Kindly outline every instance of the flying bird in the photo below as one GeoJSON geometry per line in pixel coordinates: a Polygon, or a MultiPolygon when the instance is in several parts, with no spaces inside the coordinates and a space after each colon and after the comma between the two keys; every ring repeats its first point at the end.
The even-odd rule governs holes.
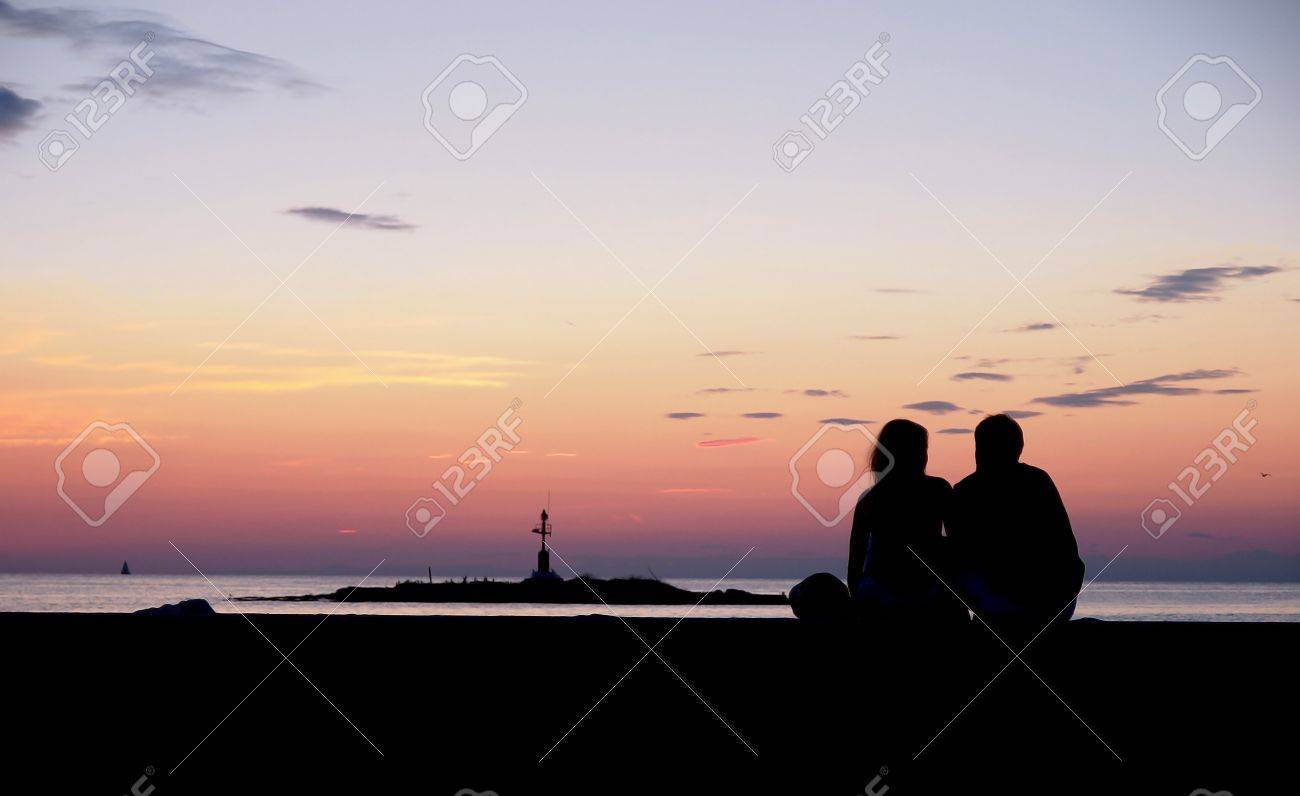
{"type": "Polygon", "coordinates": [[[1271,473],[1260,472],[1261,478],[1266,478],[1271,477],[1271,473]]]}

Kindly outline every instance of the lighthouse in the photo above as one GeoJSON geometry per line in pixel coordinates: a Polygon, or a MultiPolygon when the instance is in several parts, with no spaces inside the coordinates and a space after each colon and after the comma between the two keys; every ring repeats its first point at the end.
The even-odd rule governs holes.
{"type": "Polygon", "coordinates": [[[546,543],[547,536],[553,534],[549,521],[549,516],[547,511],[543,509],[540,516],[540,523],[532,529],[533,533],[539,534],[541,538],[541,547],[537,556],[537,568],[532,572],[531,579],[550,579],[561,580],[560,576],[550,569],[550,553],[546,543]]]}

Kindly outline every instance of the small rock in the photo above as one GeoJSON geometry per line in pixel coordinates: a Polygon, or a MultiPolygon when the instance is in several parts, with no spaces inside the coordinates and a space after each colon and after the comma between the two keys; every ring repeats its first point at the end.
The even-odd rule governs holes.
{"type": "Polygon", "coordinates": [[[207,601],[203,599],[187,599],[175,604],[166,604],[162,606],[143,609],[133,612],[137,615],[173,618],[184,618],[216,615],[215,612],[207,601]]]}

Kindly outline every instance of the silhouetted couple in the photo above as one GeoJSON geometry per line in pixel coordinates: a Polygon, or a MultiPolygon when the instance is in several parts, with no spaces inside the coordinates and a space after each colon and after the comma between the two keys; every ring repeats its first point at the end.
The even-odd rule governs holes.
{"type": "Polygon", "coordinates": [[[871,619],[938,623],[967,621],[966,605],[994,628],[1026,628],[1033,632],[1054,622],[1064,622],[1072,616],[1084,568],[1063,502],[1051,478],[1042,470],[1018,461],[1025,443],[1019,423],[1005,414],[986,417],[974,430],[976,471],[952,487],[944,479],[927,475],[928,433],[923,426],[900,418],[883,425],[869,466],[878,474],[876,484],[859,499],[853,518],[848,565],[849,603],[837,578],[822,572],[807,579],[790,594],[797,615],[822,619],[853,614],[871,619]]]}

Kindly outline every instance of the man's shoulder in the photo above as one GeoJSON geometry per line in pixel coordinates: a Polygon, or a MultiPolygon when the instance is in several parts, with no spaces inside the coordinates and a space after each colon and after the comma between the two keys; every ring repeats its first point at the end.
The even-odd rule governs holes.
{"type": "Polygon", "coordinates": [[[1052,478],[1045,470],[1026,463],[1020,462],[1018,466],[1022,477],[1031,480],[1039,482],[1052,483],[1052,478]]]}

